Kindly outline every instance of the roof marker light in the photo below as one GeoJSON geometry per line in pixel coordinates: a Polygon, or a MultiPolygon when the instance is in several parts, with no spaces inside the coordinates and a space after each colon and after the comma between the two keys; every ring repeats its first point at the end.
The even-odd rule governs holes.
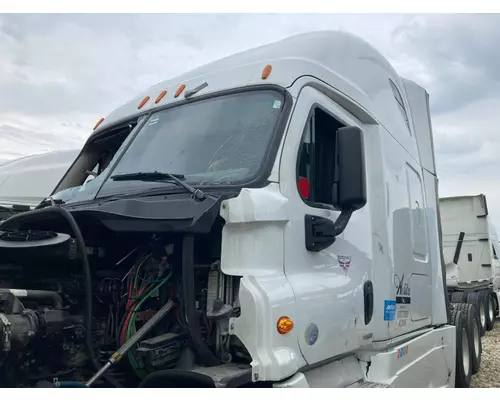
{"type": "Polygon", "coordinates": [[[186,86],[187,85],[184,84],[180,85],[176,92],[174,97],[176,98],[182,93],[186,86]]]}
{"type": "Polygon", "coordinates": [[[158,96],[155,101],[155,104],[158,104],[163,98],[167,93],[167,90],[163,90],[158,96]]]}
{"type": "Polygon", "coordinates": [[[139,109],[141,109],[149,100],[150,98],[151,97],[147,96],[139,103],[138,108],[139,109]]]}
{"type": "Polygon", "coordinates": [[[270,65],[266,65],[266,66],[263,70],[262,75],[262,79],[265,80],[268,78],[272,70],[272,66],[270,65]]]}
{"type": "Polygon", "coordinates": [[[96,130],[104,120],[104,118],[100,118],[95,125],[93,129],[94,130],[96,130]]]}

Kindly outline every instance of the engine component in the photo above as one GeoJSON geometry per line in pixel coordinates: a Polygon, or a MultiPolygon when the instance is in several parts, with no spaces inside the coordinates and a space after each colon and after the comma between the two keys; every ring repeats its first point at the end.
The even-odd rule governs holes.
{"type": "Polygon", "coordinates": [[[61,244],[66,242],[70,239],[70,235],[48,231],[22,230],[24,231],[9,231],[0,233],[0,248],[26,248],[50,246],[61,244]]]}
{"type": "Polygon", "coordinates": [[[190,235],[183,236],[182,251],[182,289],[184,304],[184,310],[189,336],[194,348],[195,352],[206,365],[212,366],[220,364],[220,360],[216,357],[207,345],[207,343],[203,340],[198,319],[195,299],[194,276],[194,237],[190,235]]]}
{"type": "Polygon", "coordinates": [[[146,364],[160,369],[173,367],[180,357],[183,350],[187,345],[187,336],[184,334],[169,333],[145,340],[139,343],[139,347],[136,351],[144,360],[146,364]]]}
{"type": "Polygon", "coordinates": [[[26,346],[39,329],[39,319],[35,312],[31,310],[26,310],[21,314],[14,314],[10,315],[0,314],[0,351],[7,352],[13,349],[20,349],[26,346]]]}
{"type": "MultiPolygon", "coordinates": [[[[192,235],[109,235],[106,227],[83,219],[81,230],[63,208],[51,207],[22,215],[8,220],[0,233],[7,243],[24,243],[26,247],[0,246],[0,387],[35,387],[59,380],[61,387],[79,382],[87,387],[103,386],[136,387],[150,372],[167,369],[189,371],[202,366],[224,366],[234,358],[247,362],[245,350],[229,333],[229,318],[239,315],[239,305],[237,300],[238,278],[225,275],[220,269],[219,250],[213,250],[213,242],[218,243],[218,236],[196,238],[192,235]],[[70,223],[72,237],[48,231],[27,230],[25,219],[42,214],[59,214],[70,223]],[[88,235],[88,248],[83,240],[82,232],[88,235]],[[12,227],[23,231],[6,231],[12,227]]],[[[35,220],[37,228],[51,227],[45,217],[35,220]]]]}
{"type": "Polygon", "coordinates": [[[62,302],[60,296],[56,293],[48,291],[33,291],[6,289],[0,289],[0,350],[6,352],[12,349],[21,349],[27,346],[31,340],[35,337],[38,332],[42,332],[47,335],[57,332],[64,328],[68,323],[66,318],[62,309],[62,302]],[[45,309],[37,310],[25,309],[23,303],[17,298],[16,294],[37,299],[48,299],[53,301],[55,306],[60,309],[45,309]]]}
{"type": "Polygon", "coordinates": [[[207,319],[218,320],[229,317],[233,310],[232,305],[224,303],[224,297],[225,293],[224,276],[218,269],[220,264],[218,263],[213,265],[208,277],[207,294],[207,319]]]}
{"type": "Polygon", "coordinates": [[[2,308],[2,304],[5,304],[5,306],[12,305],[12,307],[15,303],[11,298],[9,301],[9,293],[17,298],[21,297],[28,299],[32,299],[38,302],[42,302],[46,300],[50,301],[55,309],[63,309],[62,300],[58,293],[52,291],[38,290],[12,289],[0,289],[0,309],[2,308]]]}
{"type": "Polygon", "coordinates": [[[108,361],[86,384],[89,387],[98,379],[113,365],[119,362],[133,347],[141,339],[165,316],[170,312],[174,305],[173,301],[169,300],[154,316],[150,319],[123,345],[110,357],[108,361]]]}
{"type": "MultiPolygon", "coordinates": [[[[92,278],[90,265],[87,254],[85,242],[81,231],[74,217],[66,209],[53,205],[49,207],[15,215],[2,222],[2,229],[6,229],[10,224],[15,225],[22,221],[24,222],[35,219],[41,215],[44,216],[52,214],[56,214],[66,220],[75,236],[79,252],[80,250],[85,282],[85,312],[84,316],[85,334],[85,341],[88,354],[95,368],[99,369],[99,362],[96,356],[93,348],[92,335],[92,278]]],[[[113,379],[105,375],[105,378],[116,387],[121,387],[121,385],[113,379]]]]}

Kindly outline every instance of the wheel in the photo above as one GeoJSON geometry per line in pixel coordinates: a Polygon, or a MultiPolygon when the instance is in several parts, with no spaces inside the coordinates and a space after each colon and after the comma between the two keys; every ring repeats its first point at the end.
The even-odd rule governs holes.
{"type": "Polygon", "coordinates": [[[452,312],[452,319],[456,328],[456,364],[455,387],[460,388],[469,388],[470,386],[472,373],[471,352],[469,344],[469,333],[466,319],[465,317],[466,313],[455,308],[452,312]]]}
{"type": "Polygon", "coordinates": [[[486,331],[486,324],[487,326],[486,318],[487,312],[483,296],[479,293],[475,292],[472,292],[468,294],[467,303],[475,305],[478,315],[480,326],[480,335],[483,336],[486,331]]]}
{"type": "Polygon", "coordinates": [[[462,300],[462,294],[463,296],[464,292],[455,292],[452,294],[451,301],[453,303],[460,303],[464,300],[462,300]]]}
{"type": "Polygon", "coordinates": [[[471,350],[472,375],[478,372],[480,368],[482,351],[482,345],[480,333],[480,326],[477,312],[476,307],[472,304],[458,303],[454,305],[454,309],[465,313],[467,323],[469,332],[469,346],[471,350]]]}
{"type": "Polygon", "coordinates": [[[484,290],[483,293],[484,298],[486,306],[486,327],[489,332],[493,329],[495,321],[495,306],[492,292],[488,290],[484,290]]]}

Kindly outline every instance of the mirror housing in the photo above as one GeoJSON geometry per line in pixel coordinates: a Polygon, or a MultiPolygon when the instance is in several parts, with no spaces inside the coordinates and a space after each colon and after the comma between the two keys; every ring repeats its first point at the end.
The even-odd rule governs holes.
{"type": "Polygon", "coordinates": [[[338,129],[337,134],[336,157],[336,177],[333,190],[333,199],[335,199],[335,206],[342,211],[354,212],[364,207],[367,201],[366,184],[366,177],[364,148],[363,133],[360,128],[353,126],[338,129]]]}

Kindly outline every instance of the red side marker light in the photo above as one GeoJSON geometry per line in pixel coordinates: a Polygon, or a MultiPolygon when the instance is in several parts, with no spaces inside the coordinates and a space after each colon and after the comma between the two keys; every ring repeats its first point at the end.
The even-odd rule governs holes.
{"type": "Polygon", "coordinates": [[[302,197],[307,199],[309,197],[310,193],[310,185],[308,179],[303,177],[300,177],[298,181],[298,189],[301,196],[302,197]]]}

